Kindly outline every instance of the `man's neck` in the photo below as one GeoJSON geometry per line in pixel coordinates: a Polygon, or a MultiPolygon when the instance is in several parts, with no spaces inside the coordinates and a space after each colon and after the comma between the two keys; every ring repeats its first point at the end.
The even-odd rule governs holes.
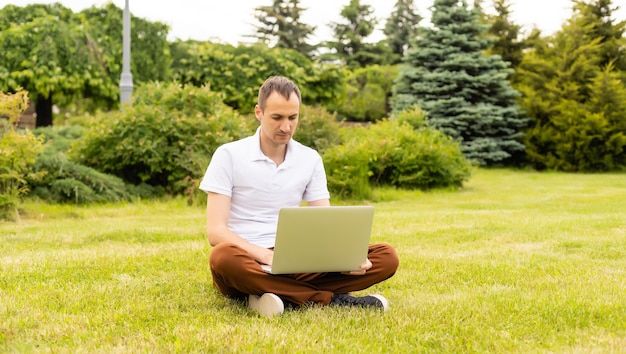
{"type": "Polygon", "coordinates": [[[284,162],[288,144],[283,144],[277,145],[269,143],[265,143],[261,137],[260,145],[262,153],[276,163],[276,166],[278,166],[284,162]]]}

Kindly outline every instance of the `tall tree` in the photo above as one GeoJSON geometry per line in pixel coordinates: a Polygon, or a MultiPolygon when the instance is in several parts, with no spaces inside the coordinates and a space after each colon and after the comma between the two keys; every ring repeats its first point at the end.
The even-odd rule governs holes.
{"type": "Polygon", "coordinates": [[[559,31],[544,42],[538,42],[525,56],[519,67],[519,82],[517,86],[523,94],[520,104],[532,119],[531,126],[524,137],[529,161],[536,169],[552,169],[570,171],[599,171],[622,170],[626,168],[626,88],[618,78],[621,72],[615,69],[613,62],[606,63],[605,36],[594,35],[594,27],[590,25],[586,6],[575,6],[573,15],[559,31]]]}
{"type": "Polygon", "coordinates": [[[390,46],[392,53],[397,56],[393,63],[398,63],[411,46],[411,41],[416,39],[418,32],[418,27],[420,22],[423,18],[419,14],[413,0],[397,0],[393,10],[386,22],[383,32],[386,36],[388,45],[390,46]]]}
{"type": "Polygon", "coordinates": [[[509,0],[494,0],[493,5],[497,15],[488,16],[488,20],[490,27],[486,34],[496,37],[490,48],[490,53],[500,55],[503,59],[511,64],[512,68],[517,68],[523,57],[523,51],[525,47],[525,43],[520,39],[521,31],[521,26],[512,22],[510,9],[511,5],[509,0]]]}
{"type": "MultiPolygon", "coordinates": [[[[158,21],[154,22],[131,15],[131,71],[133,75],[133,81],[138,84],[154,81],[164,81],[170,79],[171,56],[169,52],[169,44],[167,37],[169,30],[169,26],[158,21]]],[[[82,20],[93,42],[97,44],[103,55],[101,59],[106,67],[112,81],[119,82],[122,69],[122,63],[123,9],[110,2],[101,7],[93,6],[84,10],[77,14],[82,20]]]]}
{"type": "MultiPolygon", "coordinates": [[[[37,5],[22,7],[8,5],[0,11],[0,90],[11,91],[21,86],[29,91],[37,111],[37,126],[52,125],[52,104],[66,105],[81,102],[82,109],[111,108],[119,103],[119,83],[121,71],[122,45],[122,10],[111,3],[102,8],[93,7],[76,14],[59,4],[37,5]]],[[[138,83],[168,79],[170,63],[167,38],[168,26],[132,17],[132,66],[134,82],[138,83]]]]}
{"type": "Polygon", "coordinates": [[[311,57],[316,46],[308,43],[307,41],[315,31],[315,27],[305,24],[301,22],[301,15],[307,9],[300,7],[300,0],[274,0],[271,6],[260,6],[255,9],[256,12],[255,17],[260,23],[256,28],[256,33],[255,37],[265,44],[279,48],[292,49],[311,57]]]}
{"type": "Polygon", "coordinates": [[[585,35],[591,39],[600,38],[601,52],[601,59],[599,64],[604,67],[612,62],[616,69],[624,72],[624,77],[626,80],[626,38],[624,35],[626,31],[626,21],[616,21],[614,14],[620,7],[614,6],[612,0],[590,0],[584,1],[578,0],[574,0],[574,10],[579,18],[579,22],[581,27],[585,28],[585,35]]]}
{"type": "Polygon", "coordinates": [[[31,5],[21,8],[10,5],[0,10],[0,76],[0,91],[12,91],[20,87],[26,89],[36,103],[37,119],[37,127],[52,125],[52,106],[55,101],[69,100],[87,95],[101,99],[111,99],[117,88],[108,78],[107,72],[99,60],[101,54],[98,47],[90,39],[81,23],[70,10],[58,4],[52,5],[31,5]]]}
{"type": "Polygon", "coordinates": [[[373,13],[373,9],[370,5],[362,4],[360,0],[350,0],[349,4],[343,7],[340,15],[346,22],[334,22],[330,24],[335,36],[335,40],[327,43],[328,47],[336,51],[335,56],[350,67],[355,68],[376,64],[383,64],[387,62],[388,52],[383,46],[366,42],[366,40],[373,32],[378,21],[373,13]]]}
{"type": "Polygon", "coordinates": [[[500,56],[488,55],[484,53],[491,41],[485,37],[486,26],[481,24],[479,11],[469,9],[465,0],[435,0],[432,9],[432,28],[423,28],[423,35],[416,41],[416,48],[408,52],[393,90],[392,108],[397,112],[417,105],[427,112],[430,124],[459,141],[466,156],[482,165],[514,164],[524,150],[520,135],[527,122],[516,104],[519,93],[512,88],[507,80],[512,71],[500,56]]]}

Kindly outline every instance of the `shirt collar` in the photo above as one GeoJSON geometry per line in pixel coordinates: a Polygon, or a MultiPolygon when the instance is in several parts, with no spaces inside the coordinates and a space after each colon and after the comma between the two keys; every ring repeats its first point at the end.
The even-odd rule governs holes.
{"type": "MultiPolygon", "coordinates": [[[[262,152],[260,144],[260,133],[261,127],[259,126],[256,131],[252,138],[250,145],[250,157],[251,161],[265,161],[274,162],[262,152]]],[[[285,161],[279,166],[286,167],[291,158],[289,157],[292,155],[295,148],[295,144],[292,137],[287,144],[287,152],[285,157],[285,161]]]]}

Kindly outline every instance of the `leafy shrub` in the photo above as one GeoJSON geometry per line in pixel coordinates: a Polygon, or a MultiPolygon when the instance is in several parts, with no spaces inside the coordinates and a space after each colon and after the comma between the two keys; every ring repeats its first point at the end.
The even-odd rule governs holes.
{"type": "Polygon", "coordinates": [[[388,185],[405,188],[428,189],[453,186],[459,187],[471,176],[471,163],[464,157],[459,143],[434,128],[428,127],[415,130],[409,124],[386,121],[382,121],[372,126],[369,130],[367,137],[375,154],[370,161],[371,178],[375,184],[388,185]]]}
{"type": "Polygon", "coordinates": [[[426,128],[428,125],[426,118],[426,113],[416,106],[414,106],[406,110],[401,111],[390,118],[390,120],[396,121],[400,123],[407,123],[415,129],[419,129],[426,128]]]}
{"type": "Polygon", "coordinates": [[[327,178],[328,187],[332,197],[337,197],[341,199],[366,199],[370,198],[372,191],[369,179],[371,172],[369,168],[370,150],[364,148],[364,144],[359,144],[353,140],[348,143],[334,146],[324,152],[323,157],[327,178]]]}
{"type": "Polygon", "coordinates": [[[119,178],[98,171],[70,160],[67,155],[71,148],[72,144],[82,137],[87,129],[81,126],[74,125],[72,126],[38,128],[33,132],[45,141],[44,149],[31,168],[33,172],[45,174],[43,178],[37,179],[27,179],[30,187],[32,195],[49,202],[60,203],[66,203],[85,204],[101,202],[114,202],[130,200],[137,196],[146,197],[154,195],[155,191],[149,192],[132,189],[119,178]]]}
{"type": "Polygon", "coordinates": [[[360,198],[367,198],[371,192],[367,185],[392,186],[413,189],[429,189],[441,187],[460,186],[470,177],[472,165],[463,155],[458,143],[430,126],[414,129],[406,122],[384,120],[368,127],[352,128],[344,128],[350,131],[343,136],[344,143],[327,150],[323,156],[327,171],[329,187],[332,193],[343,197],[360,198]]]}
{"type": "Polygon", "coordinates": [[[162,84],[152,83],[140,87],[135,93],[132,104],[126,106],[119,112],[109,114],[91,129],[74,148],[72,155],[76,160],[100,171],[118,176],[127,182],[136,185],[143,183],[156,187],[162,187],[169,193],[183,193],[195,185],[203,173],[215,149],[220,145],[249,135],[253,133],[252,121],[244,118],[223,103],[221,95],[212,91],[207,87],[182,86],[175,83],[162,84]]]}
{"type": "Polygon", "coordinates": [[[375,122],[386,117],[389,111],[389,101],[392,94],[392,88],[395,77],[399,74],[396,66],[387,66],[373,65],[362,68],[358,68],[348,72],[345,82],[345,95],[336,106],[331,106],[332,109],[337,111],[340,117],[348,121],[375,122]]]}
{"type": "Polygon", "coordinates": [[[339,132],[340,125],[336,119],[336,114],[331,114],[324,108],[320,106],[306,106],[302,105],[299,121],[297,130],[295,134],[295,139],[301,143],[314,149],[321,153],[325,150],[339,143],[341,138],[339,132]]]}
{"type": "Polygon", "coordinates": [[[28,105],[28,99],[27,92],[21,90],[14,94],[5,94],[0,91],[0,129],[0,219],[18,219],[17,205],[21,197],[28,192],[27,177],[34,179],[40,176],[29,174],[30,167],[42,150],[42,141],[29,131],[20,132],[15,129],[19,118],[28,105]]]}
{"type": "Polygon", "coordinates": [[[69,151],[73,143],[84,135],[86,128],[78,125],[71,125],[67,126],[54,126],[40,127],[32,131],[34,134],[43,138],[45,145],[43,154],[51,154],[59,152],[65,153],[69,151]]]}
{"type": "Polygon", "coordinates": [[[65,153],[51,149],[39,156],[33,167],[34,171],[45,171],[45,175],[42,179],[28,182],[32,187],[32,195],[50,202],[84,204],[103,202],[115,202],[132,200],[134,195],[120,178],[100,172],[92,168],[78,164],[69,160],[65,153]]]}
{"type": "Polygon", "coordinates": [[[85,204],[93,202],[97,199],[97,195],[87,186],[78,180],[71,178],[64,179],[58,179],[53,181],[50,188],[51,194],[60,199],[59,202],[65,202],[69,200],[73,200],[75,204],[85,204]]]}

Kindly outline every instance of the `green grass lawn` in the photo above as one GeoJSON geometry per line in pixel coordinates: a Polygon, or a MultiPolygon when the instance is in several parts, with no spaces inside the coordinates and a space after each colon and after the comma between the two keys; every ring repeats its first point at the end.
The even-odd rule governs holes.
{"type": "Polygon", "coordinates": [[[0,222],[0,352],[311,352],[315,353],[426,352],[626,352],[626,174],[583,175],[492,170],[478,170],[463,190],[430,192],[377,190],[373,241],[386,241],[396,246],[402,263],[395,277],[369,290],[387,296],[393,308],[385,314],[370,310],[314,307],[285,313],[282,317],[266,319],[221,296],[213,289],[207,265],[210,248],[204,236],[204,209],[186,206],[183,200],[83,207],[26,203],[20,223],[0,222]]]}

